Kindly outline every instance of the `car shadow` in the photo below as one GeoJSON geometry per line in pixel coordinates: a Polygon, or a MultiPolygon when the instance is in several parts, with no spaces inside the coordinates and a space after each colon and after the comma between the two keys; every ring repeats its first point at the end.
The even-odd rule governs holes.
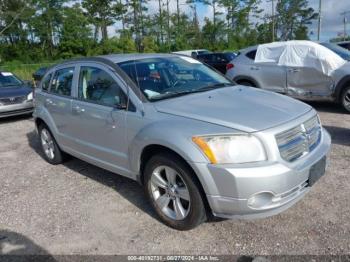
{"type": "Polygon", "coordinates": [[[35,243],[27,237],[21,234],[7,230],[0,229],[0,261],[47,261],[51,262],[56,261],[53,256],[49,254],[46,250],[35,243]]]}
{"type": "MultiPolygon", "coordinates": [[[[88,163],[82,160],[76,158],[72,156],[68,156],[67,161],[63,163],[64,166],[81,175],[113,189],[135,206],[152,217],[158,219],[156,214],[143,193],[143,189],[141,185],[137,182],[128,178],[113,173],[88,163]]],[[[36,131],[31,131],[33,132],[27,133],[27,137],[29,145],[34,151],[44,159],[43,153],[41,149],[40,143],[36,131]]]]}
{"type": "Polygon", "coordinates": [[[342,145],[345,146],[350,146],[350,129],[348,128],[339,127],[335,126],[330,126],[324,125],[323,127],[330,133],[332,140],[332,144],[342,145]]]}
{"type": "Polygon", "coordinates": [[[10,116],[2,118],[0,118],[0,125],[2,124],[6,124],[10,123],[17,122],[25,120],[29,120],[33,119],[32,114],[27,114],[23,115],[15,116],[10,116]]]}
{"type": "MultiPolygon", "coordinates": [[[[64,162],[63,165],[68,168],[76,172],[85,177],[93,180],[104,185],[114,189],[117,192],[135,206],[142,211],[146,213],[156,220],[160,221],[159,218],[153,209],[146,197],[144,193],[143,188],[138,182],[114,173],[108,171],[71,156],[68,156],[68,161],[64,162]]],[[[27,133],[27,138],[29,146],[44,160],[43,152],[41,151],[41,147],[36,131],[31,132],[27,133]]],[[[224,218],[215,217],[210,213],[208,213],[208,218],[207,223],[215,223],[228,220],[224,218]]]]}
{"type": "Polygon", "coordinates": [[[347,114],[346,110],[342,108],[339,104],[333,102],[323,101],[303,101],[313,107],[319,112],[331,113],[340,114],[347,114]]]}

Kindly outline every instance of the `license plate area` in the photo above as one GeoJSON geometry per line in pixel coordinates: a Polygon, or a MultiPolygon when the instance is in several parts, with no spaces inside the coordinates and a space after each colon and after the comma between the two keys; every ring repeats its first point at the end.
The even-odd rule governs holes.
{"type": "Polygon", "coordinates": [[[313,186],[325,173],[326,169],[326,157],[324,157],[311,167],[309,174],[309,178],[308,182],[309,186],[313,186]]]}

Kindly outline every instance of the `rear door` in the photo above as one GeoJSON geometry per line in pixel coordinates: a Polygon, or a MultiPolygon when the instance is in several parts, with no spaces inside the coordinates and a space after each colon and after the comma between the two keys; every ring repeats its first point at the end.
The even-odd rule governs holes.
{"type": "Polygon", "coordinates": [[[57,68],[53,74],[51,85],[47,93],[45,94],[43,103],[49,113],[55,124],[57,137],[55,138],[59,140],[59,144],[63,146],[67,146],[73,138],[70,135],[67,128],[68,128],[67,122],[70,116],[72,101],[72,88],[74,80],[74,75],[76,68],[75,66],[70,66],[66,66],[57,68]]]}
{"type": "Polygon", "coordinates": [[[75,98],[72,103],[71,115],[73,120],[70,124],[70,133],[76,138],[76,144],[74,149],[80,156],[108,169],[123,173],[126,169],[128,161],[127,154],[128,146],[126,142],[126,109],[120,105],[127,105],[127,96],[126,90],[121,81],[112,70],[105,66],[94,63],[82,63],[79,67],[79,75],[77,88],[75,98]]]}
{"type": "Polygon", "coordinates": [[[328,96],[332,95],[334,87],[334,83],[332,78],[313,68],[299,67],[287,67],[287,79],[288,95],[298,97],[324,96],[328,96]]]}

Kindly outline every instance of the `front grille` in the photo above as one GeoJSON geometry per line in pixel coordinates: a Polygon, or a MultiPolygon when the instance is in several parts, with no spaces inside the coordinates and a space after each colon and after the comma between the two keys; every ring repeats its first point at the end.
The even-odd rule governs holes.
{"type": "Polygon", "coordinates": [[[283,132],[276,135],[276,138],[280,153],[282,158],[288,162],[292,162],[302,157],[312,151],[319,144],[321,137],[321,126],[317,116],[314,117],[299,125],[295,127],[283,132]]]}
{"type": "Polygon", "coordinates": [[[18,104],[24,102],[26,100],[26,96],[17,96],[19,97],[14,97],[0,98],[0,103],[3,105],[7,105],[18,104]]]}

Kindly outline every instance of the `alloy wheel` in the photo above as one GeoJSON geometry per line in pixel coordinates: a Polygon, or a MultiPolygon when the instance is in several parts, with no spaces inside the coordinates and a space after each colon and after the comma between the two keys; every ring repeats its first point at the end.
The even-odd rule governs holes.
{"type": "Polygon", "coordinates": [[[344,95],[344,100],[343,98],[344,107],[348,109],[349,111],[350,109],[350,89],[348,89],[344,95]]]}
{"type": "Polygon", "coordinates": [[[44,152],[47,157],[52,160],[55,156],[55,153],[54,142],[52,137],[48,130],[44,128],[41,132],[41,141],[44,152]]]}
{"type": "Polygon", "coordinates": [[[188,188],[180,174],[172,168],[167,166],[158,166],[152,173],[150,184],[153,198],[156,204],[163,213],[168,217],[174,220],[181,220],[185,219],[188,214],[190,210],[190,206],[191,202],[188,188]]]}

